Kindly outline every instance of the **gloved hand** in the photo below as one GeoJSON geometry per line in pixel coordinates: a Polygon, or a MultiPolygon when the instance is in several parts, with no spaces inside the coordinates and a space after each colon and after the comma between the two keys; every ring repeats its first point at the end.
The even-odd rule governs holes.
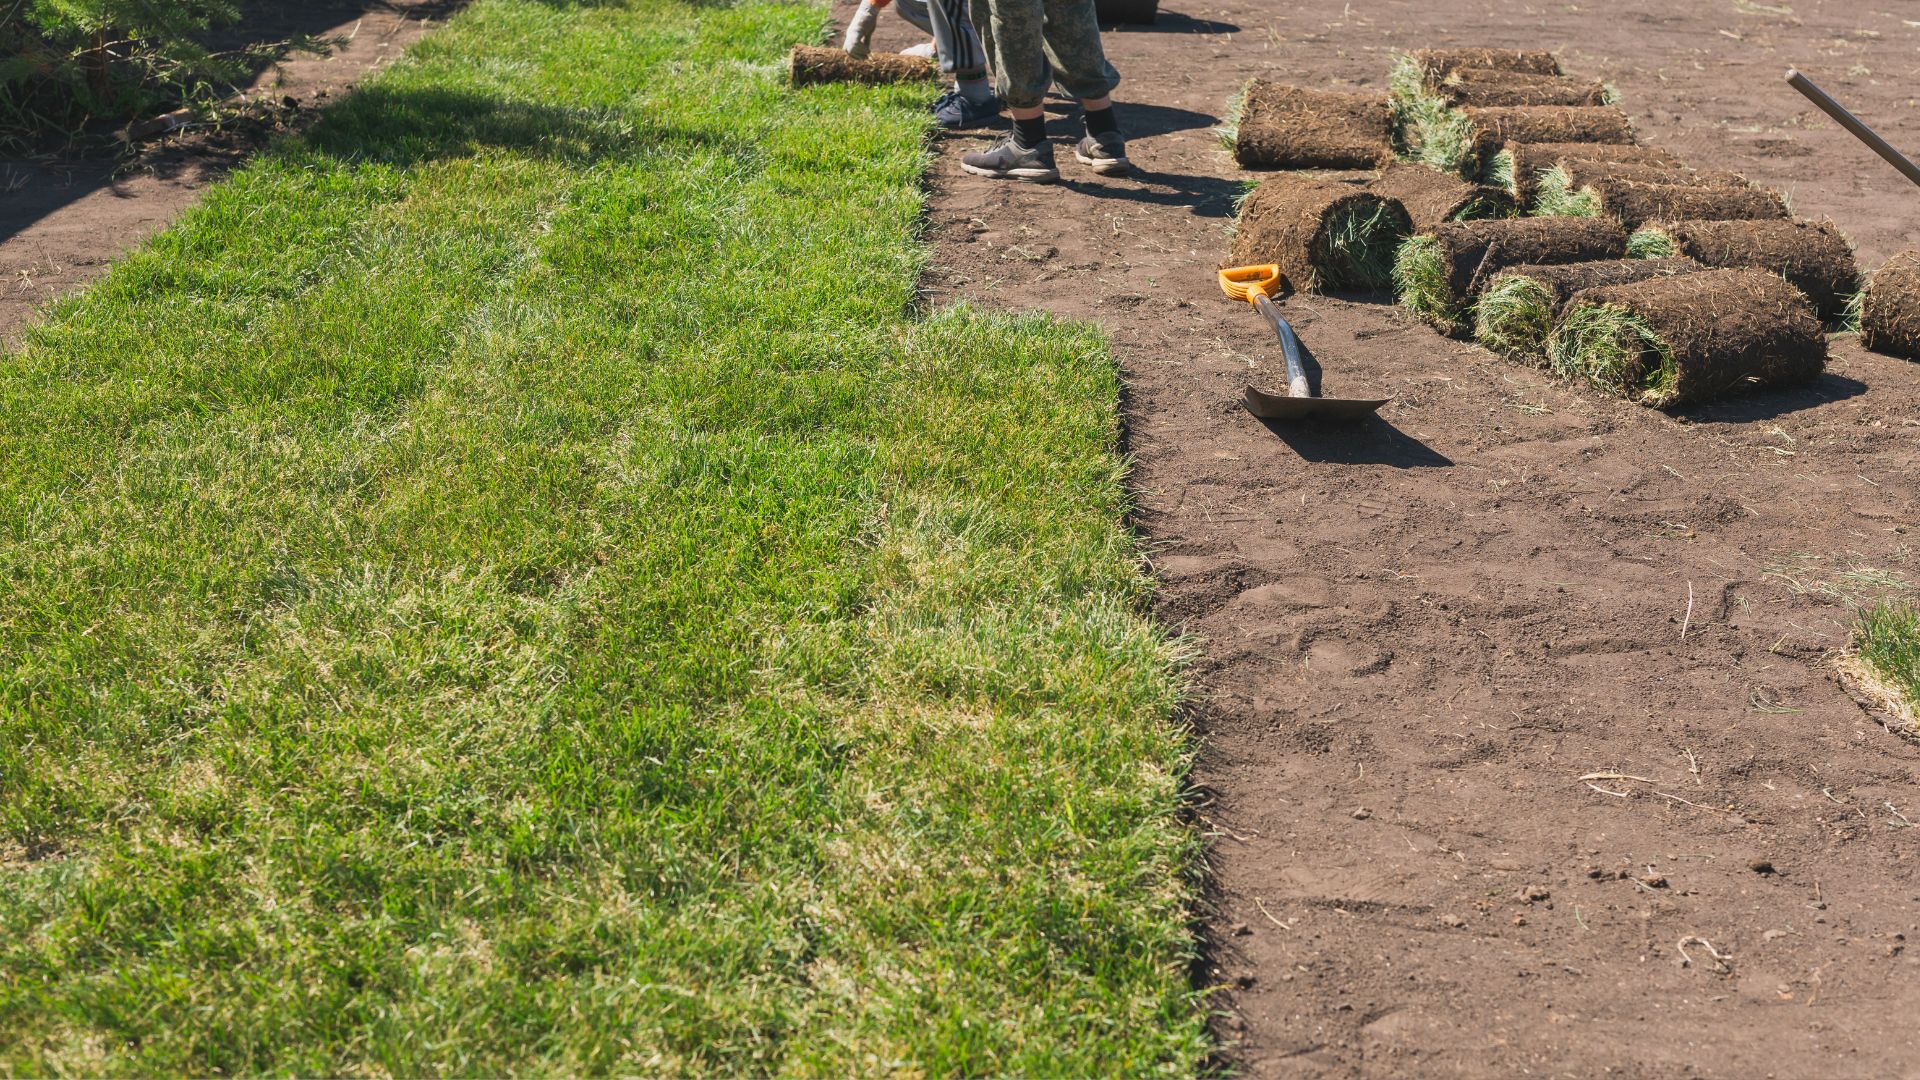
{"type": "Polygon", "coordinates": [[[888,0],[861,0],[860,4],[849,23],[843,45],[843,50],[855,59],[869,55],[871,38],[876,27],[880,11],[885,7],[888,0]]]}

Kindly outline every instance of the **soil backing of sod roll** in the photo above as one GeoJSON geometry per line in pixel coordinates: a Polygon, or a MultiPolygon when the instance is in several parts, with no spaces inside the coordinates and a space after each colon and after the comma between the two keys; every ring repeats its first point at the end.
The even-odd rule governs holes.
{"type": "Polygon", "coordinates": [[[1805,295],[1778,276],[1763,270],[1712,270],[1584,290],[1570,299],[1549,341],[1549,360],[1558,374],[1583,380],[1647,406],[1665,408],[1700,403],[1746,390],[1811,381],[1823,372],[1828,354],[1823,329],[1805,295]]]}
{"type": "Polygon", "coordinates": [[[1547,340],[1560,313],[1574,295],[1586,289],[1695,272],[1705,268],[1688,257],[1651,260],[1609,260],[1551,265],[1521,265],[1496,274],[1481,292],[1475,304],[1475,340],[1491,350],[1524,361],[1545,365],[1547,340]]]}
{"type": "Polygon", "coordinates": [[[1920,251],[1907,251],[1895,255],[1869,279],[1863,291],[1860,308],[1860,333],[1862,344],[1872,350],[1913,360],[1920,360],[1920,251]]]}
{"type": "Polygon", "coordinates": [[[1611,106],[1516,106],[1462,109],[1471,127],[1473,153],[1478,161],[1486,160],[1508,143],[1595,143],[1632,144],[1634,137],[1630,121],[1624,111],[1611,106]]]}
{"type": "Polygon", "coordinates": [[[1391,109],[1386,96],[1366,93],[1318,90],[1257,80],[1248,85],[1233,142],[1236,161],[1246,169],[1362,169],[1375,167],[1391,159],[1391,109]]]}
{"type": "Polygon", "coordinates": [[[1699,174],[1685,168],[1597,161],[1581,158],[1566,158],[1535,175],[1529,211],[1537,214],[1590,216],[1602,212],[1601,197],[1591,189],[1594,184],[1612,180],[1686,187],[1717,187],[1746,188],[1750,186],[1743,176],[1724,171],[1699,174]]]}
{"type": "Polygon", "coordinates": [[[1287,287],[1293,291],[1319,291],[1331,289],[1378,290],[1391,284],[1393,253],[1413,230],[1406,211],[1397,200],[1384,198],[1368,189],[1369,177],[1288,174],[1265,179],[1246,199],[1238,217],[1229,265],[1277,264],[1287,287]]]}
{"type": "Polygon", "coordinates": [[[1627,235],[1611,220],[1599,218],[1522,218],[1459,222],[1442,225],[1403,244],[1395,260],[1394,281],[1401,303],[1447,333],[1462,337],[1470,328],[1471,309],[1478,290],[1502,270],[1521,265],[1587,262],[1623,258],[1627,235]]]}
{"type": "Polygon", "coordinates": [[[1662,149],[1631,144],[1567,142],[1534,143],[1510,142],[1496,155],[1493,171],[1500,174],[1492,179],[1507,186],[1522,206],[1531,205],[1533,186],[1540,172],[1563,161],[1576,160],[1684,168],[1684,164],[1676,155],[1662,149]]]}
{"type": "Polygon", "coordinates": [[[1369,190],[1383,197],[1396,200],[1405,208],[1415,232],[1428,232],[1437,226],[1454,220],[1509,216],[1513,210],[1513,200],[1505,190],[1488,185],[1469,183],[1452,174],[1418,163],[1396,162],[1387,166],[1368,186],[1369,190]]]}
{"type": "Polygon", "coordinates": [[[1609,93],[1604,84],[1561,76],[1541,75],[1482,68],[1458,68],[1445,77],[1438,88],[1439,95],[1452,105],[1458,107],[1563,106],[1599,106],[1609,104],[1609,93]]]}
{"type": "Polygon", "coordinates": [[[1707,187],[1624,180],[1601,180],[1584,188],[1598,196],[1600,212],[1615,218],[1625,229],[1634,230],[1647,223],[1686,220],[1745,220],[1786,219],[1790,215],[1780,196],[1773,191],[1750,187],[1707,187]]]}
{"type": "Polygon", "coordinates": [[[1775,272],[1806,294],[1821,318],[1831,320],[1841,316],[1859,284],[1859,270],[1849,243],[1831,222],[1772,220],[1674,221],[1661,226],[1673,242],[1675,252],[1713,268],[1754,268],[1775,272]]]}
{"type": "Polygon", "coordinates": [[[1429,83],[1434,85],[1457,70],[1469,68],[1558,77],[1563,72],[1556,57],[1550,52],[1539,50],[1517,50],[1493,48],[1416,49],[1406,55],[1425,73],[1429,83]]]}
{"type": "Polygon", "coordinates": [[[874,53],[858,59],[839,49],[802,45],[793,48],[789,62],[789,79],[793,86],[843,82],[882,84],[934,79],[938,73],[937,65],[931,59],[892,53],[874,53]]]}

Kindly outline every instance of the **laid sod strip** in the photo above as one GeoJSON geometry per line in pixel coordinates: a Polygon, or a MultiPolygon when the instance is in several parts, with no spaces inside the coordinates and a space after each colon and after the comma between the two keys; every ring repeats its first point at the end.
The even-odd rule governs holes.
{"type": "Polygon", "coordinates": [[[1612,106],[1577,107],[1567,106],[1518,106],[1514,107],[1466,108],[1460,110],[1466,118],[1469,132],[1469,154],[1477,166],[1483,166],[1509,143],[1595,143],[1632,144],[1634,139],[1631,123],[1624,112],[1612,106]]]}
{"type": "Polygon", "coordinates": [[[1586,187],[1598,201],[1599,212],[1613,218],[1630,231],[1651,223],[1685,220],[1748,220],[1787,219],[1790,215],[1787,207],[1777,192],[1749,187],[1707,187],[1622,180],[1599,180],[1586,187]]]}
{"type": "Polygon", "coordinates": [[[1518,106],[1597,106],[1611,104],[1612,92],[1601,83],[1553,75],[1541,75],[1481,68],[1458,68],[1439,81],[1438,92],[1451,106],[1499,107],[1518,106]]]}
{"type": "Polygon", "coordinates": [[[59,302],[0,368],[0,1074],[49,1075],[978,1075],[1193,1075],[1209,1049],[1189,976],[1195,837],[1179,818],[1187,744],[1173,723],[1179,650],[1141,614],[1150,587],[1127,531],[1114,360],[1093,328],[956,311],[915,320],[928,88],[786,87],[787,48],[822,33],[824,9],[794,4],[478,0],[301,136],[256,160],[82,296],[59,302]]]}
{"type": "Polygon", "coordinates": [[[1395,200],[1406,210],[1414,232],[1423,232],[1450,221],[1478,218],[1509,216],[1512,212],[1512,201],[1505,191],[1489,185],[1468,183],[1451,174],[1418,163],[1396,162],[1386,167],[1368,186],[1369,190],[1383,198],[1395,200]]]}
{"type": "Polygon", "coordinates": [[[1646,406],[1665,408],[1704,402],[1751,389],[1812,381],[1824,371],[1827,341],[1810,304],[1799,291],[1774,274],[1756,270],[1708,270],[1586,290],[1574,295],[1551,337],[1548,350],[1551,366],[1565,377],[1581,379],[1646,406]]]}
{"type": "Polygon", "coordinates": [[[1516,267],[1494,276],[1475,303],[1475,341],[1491,350],[1526,363],[1545,364],[1546,345],[1555,321],[1570,299],[1581,290],[1697,271],[1703,267],[1689,258],[1653,260],[1611,260],[1554,265],[1516,267]]]}
{"type": "Polygon", "coordinates": [[[1256,80],[1247,87],[1232,130],[1235,158],[1242,167],[1265,169],[1356,169],[1377,167],[1392,157],[1390,106],[1387,98],[1376,94],[1316,90],[1256,80]]]}
{"type": "Polygon", "coordinates": [[[1480,289],[1500,271],[1519,265],[1570,263],[1622,258],[1627,237],[1615,225],[1603,219],[1553,218],[1526,218],[1459,222],[1440,226],[1403,244],[1396,256],[1393,277],[1399,302],[1446,333],[1464,336],[1472,327],[1472,305],[1480,289]]]}
{"type": "Polygon", "coordinates": [[[1862,344],[1873,351],[1920,361],[1920,251],[1907,251],[1895,255],[1871,277],[1859,295],[1858,308],[1858,323],[1862,344]]]}
{"type": "Polygon", "coordinates": [[[840,49],[801,45],[794,47],[789,56],[789,81],[796,86],[840,82],[871,84],[884,84],[932,80],[938,76],[938,68],[930,59],[893,53],[874,53],[856,59],[840,49]]]}
{"type": "Polygon", "coordinates": [[[1860,612],[1854,625],[1850,647],[1838,658],[1837,665],[1852,690],[1866,698],[1883,716],[1890,729],[1911,740],[1920,741],[1920,673],[1920,610],[1907,603],[1878,603],[1860,612]]]}
{"type": "Polygon", "coordinates": [[[1391,281],[1394,252],[1413,229],[1401,204],[1370,192],[1365,178],[1286,174],[1264,180],[1242,204],[1229,261],[1236,265],[1277,263],[1287,288],[1297,291],[1386,289],[1391,281]]]}
{"type": "Polygon", "coordinates": [[[1713,268],[1758,268],[1779,274],[1805,294],[1823,320],[1843,319],[1849,299],[1859,291],[1859,272],[1850,243],[1831,222],[1793,221],[1678,221],[1663,226],[1677,252],[1713,268]]]}
{"type": "Polygon", "coordinates": [[[1682,162],[1670,152],[1651,147],[1620,143],[1526,143],[1510,142],[1491,157],[1487,165],[1488,181],[1505,187],[1515,195],[1517,203],[1524,209],[1531,209],[1535,196],[1533,187],[1540,173],[1554,165],[1573,160],[1682,168],[1682,162]]]}

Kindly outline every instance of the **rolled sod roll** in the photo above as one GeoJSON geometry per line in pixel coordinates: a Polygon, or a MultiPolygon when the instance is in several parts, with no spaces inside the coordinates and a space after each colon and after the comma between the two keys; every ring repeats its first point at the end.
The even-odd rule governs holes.
{"type": "Polygon", "coordinates": [[[1518,106],[1599,106],[1609,104],[1611,95],[1604,84],[1561,76],[1541,75],[1481,68],[1459,68],[1443,78],[1438,88],[1438,94],[1454,106],[1495,107],[1518,106]]]}
{"type": "Polygon", "coordinates": [[[1789,217],[1787,207],[1776,192],[1750,187],[1705,187],[1624,180],[1602,180],[1586,187],[1597,197],[1599,212],[1615,218],[1624,228],[1632,230],[1650,222],[1686,220],[1740,220],[1785,219],[1789,217]]]}
{"type": "Polygon", "coordinates": [[[1396,200],[1386,199],[1368,190],[1366,177],[1344,177],[1286,174],[1263,180],[1242,205],[1231,251],[1231,265],[1278,264],[1286,287],[1295,292],[1339,289],[1376,290],[1391,283],[1393,253],[1412,229],[1405,210],[1396,200]]]}
{"type": "Polygon", "coordinates": [[[1685,167],[1599,161],[1575,157],[1562,160],[1536,174],[1530,211],[1537,214],[1589,216],[1602,212],[1601,196],[1591,188],[1602,181],[1618,180],[1686,187],[1722,187],[1745,188],[1750,186],[1743,176],[1727,171],[1697,173],[1685,167]]]}
{"type": "Polygon", "coordinates": [[[1652,166],[1684,167],[1682,161],[1670,152],[1656,148],[1631,144],[1574,142],[1538,143],[1509,142],[1489,163],[1489,181],[1507,186],[1523,206],[1529,204],[1533,196],[1532,187],[1539,173],[1558,163],[1571,160],[1600,161],[1652,166]]]}
{"type": "Polygon", "coordinates": [[[1672,258],[1652,260],[1611,260],[1553,265],[1518,266],[1495,275],[1481,293],[1475,305],[1475,340],[1491,350],[1527,362],[1545,365],[1547,341],[1556,319],[1572,296],[1586,289],[1701,271],[1704,267],[1690,258],[1672,258]]]}
{"type": "Polygon", "coordinates": [[[1242,167],[1266,169],[1359,169],[1376,167],[1391,158],[1391,114],[1387,97],[1381,95],[1312,89],[1256,80],[1249,85],[1240,113],[1234,145],[1236,159],[1242,167]]]}
{"type": "Polygon", "coordinates": [[[842,82],[881,84],[934,79],[939,72],[932,59],[890,53],[874,53],[862,58],[854,58],[842,50],[809,46],[796,46],[790,55],[789,70],[790,83],[795,86],[842,82]]]}
{"type": "Polygon", "coordinates": [[[1464,335],[1470,327],[1471,308],[1479,290],[1500,271],[1520,265],[1573,263],[1623,258],[1627,235],[1611,220],[1599,218],[1519,218],[1460,222],[1443,225],[1404,242],[1396,256],[1392,276],[1402,304],[1449,334],[1464,335]]]}
{"type": "Polygon", "coordinates": [[[1862,344],[1872,350],[1912,360],[1920,358],[1920,251],[1907,251],[1895,255],[1870,278],[1862,293],[1860,309],[1860,332],[1862,344]]]}
{"type": "Polygon", "coordinates": [[[1568,142],[1632,144],[1634,137],[1630,121],[1624,112],[1612,106],[1516,106],[1463,109],[1471,129],[1474,155],[1481,161],[1489,159],[1507,143],[1561,143],[1568,142]]]}
{"type": "Polygon", "coordinates": [[[1549,76],[1561,75],[1562,71],[1557,58],[1545,51],[1486,48],[1457,48],[1453,49],[1424,49],[1411,51],[1407,57],[1425,73],[1429,81],[1435,83],[1459,69],[1470,68],[1549,76]]]}
{"type": "Polygon", "coordinates": [[[1512,199],[1504,190],[1489,185],[1469,183],[1452,174],[1418,163],[1397,162],[1387,166],[1368,186],[1369,190],[1382,197],[1396,200],[1405,208],[1415,232],[1426,232],[1443,223],[1465,219],[1509,216],[1513,209],[1512,199]]]}
{"type": "Polygon", "coordinates": [[[1859,272],[1850,244],[1831,222],[1772,220],[1676,221],[1659,226],[1671,238],[1673,251],[1712,268],[1750,268],[1768,270],[1785,278],[1807,296],[1822,319],[1838,319],[1858,287],[1859,272]]]}
{"type": "Polygon", "coordinates": [[[1583,380],[1646,406],[1665,408],[1702,402],[1750,389],[1812,381],[1823,372],[1828,352],[1821,324],[1803,293],[1767,270],[1707,270],[1581,291],[1569,301],[1549,341],[1549,363],[1562,375],[1583,380]]]}

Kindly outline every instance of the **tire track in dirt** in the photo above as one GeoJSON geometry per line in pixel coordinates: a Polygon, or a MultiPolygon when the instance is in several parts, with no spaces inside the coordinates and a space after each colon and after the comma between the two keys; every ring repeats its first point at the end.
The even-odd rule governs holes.
{"type": "Polygon", "coordinates": [[[1830,374],[1810,391],[1756,396],[1671,418],[1569,387],[1427,330],[1385,304],[1296,297],[1285,310],[1327,367],[1326,392],[1395,395],[1374,437],[1265,429],[1237,403],[1247,374],[1273,384],[1279,356],[1260,321],[1220,299],[1212,281],[1241,179],[1209,131],[1234,89],[1255,74],[1329,88],[1381,87],[1393,48],[1464,44],[1558,49],[1570,74],[1615,82],[1645,141],[1791,191],[1802,216],[1835,216],[1871,267],[1920,238],[1905,183],[1781,82],[1790,61],[1812,72],[1898,145],[1920,145],[1920,120],[1904,107],[1920,38],[1897,16],[1834,4],[1522,8],[1317,0],[1286,6],[1174,0],[1160,28],[1110,34],[1137,177],[1109,180],[1073,168],[1055,189],[997,184],[960,174],[956,157],[986,135],[942,140],[932,182],[933,301],[1047,309],[1106,325],[1128,374],[1127,439],[1167,620],[1206,639],[1195,718],[1207,747],[1195,778],[1212,835],[1211,961],[1229,1056],[1255,1076],[1890,1076],[1919,1069],[1920,960],[1906,949],[1917,923],[1916,748],[1884,732],[1838,688],[1827,655],[1846,640],[1847,606],[1814,586],[1850,566],[1912,572],[1920,368],[1837,342],[1830,374]]]}

